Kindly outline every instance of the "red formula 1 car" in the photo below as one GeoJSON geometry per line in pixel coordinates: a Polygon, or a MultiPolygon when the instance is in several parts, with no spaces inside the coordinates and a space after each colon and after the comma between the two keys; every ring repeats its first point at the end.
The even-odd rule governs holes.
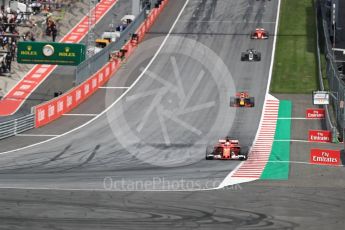
{"type": "Polygon", "coordinates": [[[238,140],[231,139],[227,137],[224,139],[219,140],[217,144],[215,146],[211,146],[207,147],[206,154],[206,160],[214,160],[212,159],[221,160],[247,160],[248,151],[241,147],[238,140]]]}
{"type": "Polygon", "coordinates": [[[230,107],[254,107],[255,103],[255,101],[254,97],[250,97],[248,93],[249,92],[238,92],[235,97],[230,97],[230,107]]]}
{"type": "Polygon", "coordinates": [[[253,32],[251,34],[251,39],[268,39],[269,35],[267,31],[264,31],[266,30],[262,28],[258,28],[253,32]]]}

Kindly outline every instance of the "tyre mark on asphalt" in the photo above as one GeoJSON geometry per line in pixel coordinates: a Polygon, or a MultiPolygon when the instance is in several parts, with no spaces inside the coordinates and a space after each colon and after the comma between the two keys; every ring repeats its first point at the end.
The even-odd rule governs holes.
{"type": "Polygon", "coordinates": [[[80,165],[81,166],[89,162],[95,157],[97,150],[99,150],[100,146],[99,144],[97,145],[96,145],[95,149],[94,149],[85,162],[80,165]]]}
{"type": "Polygon", "coordinates": [[[48,165],[48,164],[57,160],[62,156],[70,149],[72,145],[69,145],[65,147],[63,151],[59,153],[49,160],[48,161],[46,160],[42,162],[34,163],[30,163],[18,165],[16,164],[7,166],[7,170],[6,167],[1,167],[1,173],[7,173],[15,170],[17,172],[20,170],[25,170],[32,169],[43,166],[48,165]]]}
{"type": "Polygon", "coordinates": [[[70,149],[71,145],[68,145],[68,147],[67,145],[63,151],[52,158],[51,158],[49,162],[47,162],[47,165],[50,161],[51,162],[55,161],[63,155],[70,149]]]}
{"type": "Polygon", "coordinates": [[[101,145],[99,144],[97,144],[93,150],[89,155],[85,161],[75,166],[70,167],[62,170],[54,171],[49,172],[51,173],[64,172],[74,169],[82,168],[83,166],[87,164],[93,160],[98,150],[100,149],[101,145]]]}

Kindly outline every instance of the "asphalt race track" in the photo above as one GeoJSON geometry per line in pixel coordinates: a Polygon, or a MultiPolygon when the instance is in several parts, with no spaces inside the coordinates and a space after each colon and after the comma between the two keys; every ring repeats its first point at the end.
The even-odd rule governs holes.
{"type": "MultiPolygon", "coordinates": [[[[259,121],[269,74],[273,37],[265,41],[252,41],[249,37],[250,32],[257,27],[264,27],[273,34],[275,24],[278,1],[230,0],[172,0],[142,44],[119,72],[106,85],[111,88],[101,90],[71,114],[86,114],[99,113],[109,107],[103,114],[96,117],[67,116],[53,124],[32,133],[54,133],[54,129],[67,132],[75,123],[81,124],[87,120],[95,119],[83,127],[42,144],[0,155],[0,204],[3,209],[0,213],[1,225],[11,229],[174,229],[236,229],[309,229],[321,229],[328,228],[321,218],[331,219],[335,229],[344,227],[343,199],[339,198],[343,190],[326,186],[321,188],[298,186],[287,183],[283,185],[260,182],[234,186],[218,190],[208,190],[216,187],[238,165],[239,161],[204,161],[206,146],[227,135],[238,138],[244,146],[250,146],[255,136],[259,121]],[[229,97],[242,89],[255,96],[255,108],[237,109],[229,107],[229,97]],[[241,51],[254,47],[262,53],[262,61],[254,63],[240,62],[241,51]],[[323,202],[313,202],[321,198],[323,202]]],[[[15,139],[9,138],[8,144],[15,148],[15,139]]],[[[32,138],[31,144],[38,140],[32,138]]]]}
{"type": "MultiPolygon", "coordinates": [[[[139,80],[118,103],[93,122],[85,127],[48,143],[20,151],[20,160],[15,153],[3,155],[0,164],[2,174],[1,183],[10,187],[52,188],[103,189],[104,177],[110,177],[113,184],[120,183],[129,184],[139,181],[150,182],[154,181],[153,185],[142,189],[149,190],[161,189],[166,190],[185,189],[186,183],[197,182],[188,189],[208,189],[217,187],[231,170],[240,162],[236,161],[204,161],[206,146],[227,135],[238,138],[244,146],[250,146],[255,136],[263,103],[269,70],[270,57],[273,41],[251,41],[248,36],[255,27],[265,22],[268,30],[272,31],[274,27],[274,14],[277,4],[250,1],[250,5],[246,2],[210,1],[190,1],[184,10],[158,56],[139,80]],[[252,109],[237,109],[229,107],[230,96],[241,90],[248,90],[256,99],[256,107],[252,109]],[[257,63],[240,62],[240,53],[248,48],[257,48],[262,52],[263,60],[257,63]],[[177,188],[171,188],[170,180],[181,184],[177,188]]],[[[158,22],[151,32],[152,36],[138,48],[138,57],[134,57],[126,63],[126,69],[114,78],[134,79],[152,56],[149,51],[154,50],[171,28],[169,24],[158,22]]],[[[113,95],[114,89],[108,89],[105,98],[106,104],[111,104],[114,100],[113,95]]],[[[172,11],[166,10],[168,14],[179,13],[184,2],[180,1],[172,11]]],[[[90,107],[98,102],[90,100],[90,107]]],[[[111,81],[108,85],[119,86],[111,81]]]]}

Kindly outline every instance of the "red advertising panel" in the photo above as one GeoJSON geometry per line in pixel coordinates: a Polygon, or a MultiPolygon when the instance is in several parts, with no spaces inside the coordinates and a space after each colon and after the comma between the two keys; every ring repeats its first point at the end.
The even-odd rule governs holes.
{"type": "Polygon", "coordinates": [[[311,119],[324,119],[325,117],[325,110],[323,109],[312,108],[308,108],[306,111],[306,118],[311,119]]]}
{"type": "Polygon", "coordinates": [[[110,62],[102,68],[89,79],[80,85],[68,92],[59,97],[48,102],[40,105],[35,108],[36,112],[36,127],[40,127],[45,125],[58,118],[64,114],[70,111],[76,107],[91,95],[97,90],[99,86],[103,85],[113,72],[109,70],[112,63],[110,62]],[[104,74],[107,73],[107,76],[104,74]]]}
{"type": "MultiPolygon", "coordinates": [[[[112,61],[103,66],[100,70],[87,80],[80,85],[67,92],[59,97],[52,100],[46,103],[39,105],[35,107],[36,116],[35,121],[36,122],[35,127],[37,128],[45,125],[67,113],[76,107],[85,100],[91,95],[101,86],[105,84],[114,73],[118,70],[121,65],[121,61],[117,60],[112,61]]],[[[168,0],[166,0],[161,3],[160,9],[154,8],[150,15],[137,31],[139,35],[139,39],[142,39],[166,4],[167,4],[168,0]]],[[[136,47],[130,41],[125,44],[124,49],[128,49],[128,53],[126,55],[127,59],[136,47]]],[[[104,0],[104,2],[111,2],[115,0],[104,0]]]]}
{"type": "Polygon", "coordinates": [[[311,149],[310,154],[310,163],[316,164],[327,165],[340,165],[340,150],[335,150],[317,149],[311,149]]]}
{"type": "Polygon", "coordinates": [[[331,142],[332,138],[331,132],[330,131],[320,130],[309,130],[308,140],[312,142],[331,142]]]}

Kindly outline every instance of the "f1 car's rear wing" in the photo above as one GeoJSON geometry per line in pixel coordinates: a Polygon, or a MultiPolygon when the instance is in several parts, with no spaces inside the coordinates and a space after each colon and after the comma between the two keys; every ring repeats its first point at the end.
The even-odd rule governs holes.
{"type": "Polygon", "coordinates": [[[236,97],[247,98],[249,98],[249,93],[247,92],[237,92],[236,95],[236,97]]]}
{"type": "MultiPolygon", "coordinates": [[[[239,144],[239,140],[228,140],[228,141],[230,144],[239,144]]],[[[222,144],[226,143],[227,141],[227,140],[223,139],[220,139],[218,142],[222,144]]]]}

